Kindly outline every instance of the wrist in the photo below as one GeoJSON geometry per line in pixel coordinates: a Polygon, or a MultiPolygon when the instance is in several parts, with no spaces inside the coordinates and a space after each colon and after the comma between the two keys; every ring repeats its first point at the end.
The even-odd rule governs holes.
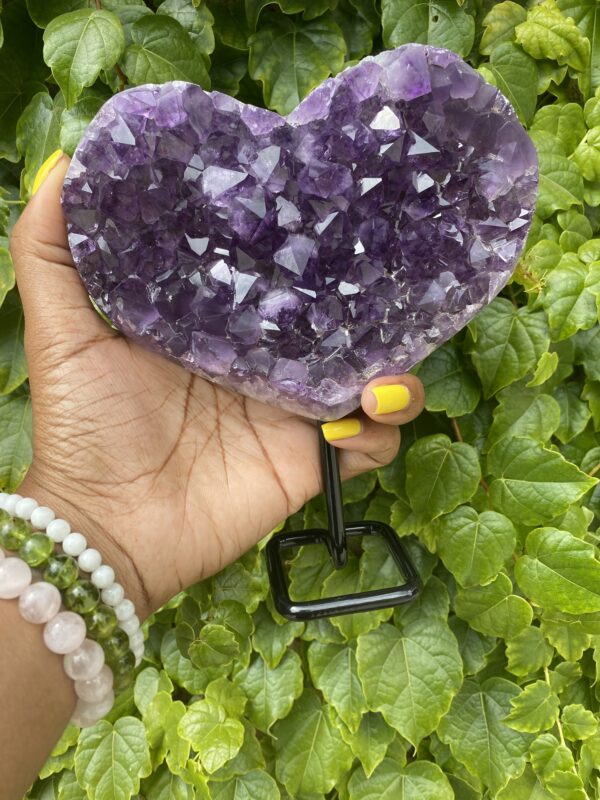
{"type": "Polygon", "coordinates": [[[54,512],[57,518],[65,519],[71,527],[71,531],[78,531],[84,535],[90,548],[94,548],[101,554],[103,562],[113,568],[115,573],[115,580],[123,586],[126,596],[132,600],[136,607],[136,613],[141,621],[145,620],[156,608],[149,593],[140,568],[127,548],[105,528],[101,521],[93,518],[85,508],[84,502],[79,503],[76,497],[69,496],[37,477],[36,470],[32,467],[18,489],[18,493],[25,497],[31,497],[41,506],[47,506],[54,512]]]}

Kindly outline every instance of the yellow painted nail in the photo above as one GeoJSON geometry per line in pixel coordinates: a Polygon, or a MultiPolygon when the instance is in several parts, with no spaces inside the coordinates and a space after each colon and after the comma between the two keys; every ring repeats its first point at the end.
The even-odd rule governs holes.
{"type": "Polygon", "coordinates": [[[376,398],[377,403],[375,411],[376,414],[384,414],[391,413],[403,410],[409,405],[411,398],[410,392],[406,386],[401,384],[390,384],[386,385],[380,385],[375,387],[371,390],[376,398]]]}
{"type": "Polygon", "coordinates": [[[328,442],[337,441],[355,436],[360,433],[362,428],[361,423],[358,419],[350,418],[321,424],[324,437],[328,442]]]}
{"type": "Polygon", "coordinates": [[[35,177],[32,189],[32,197],[38,191],[44,181],[63,155],[62,149],[58,149],[50,155],[44,162],[39,169],[35,177]]]}

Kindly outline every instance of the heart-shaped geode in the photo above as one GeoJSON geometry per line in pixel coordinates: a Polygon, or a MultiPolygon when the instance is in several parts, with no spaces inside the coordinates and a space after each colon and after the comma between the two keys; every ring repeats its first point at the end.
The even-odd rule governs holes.
{"type": "Polygon", "coordinates": [[[537,183],[537,157],[532,143],[505,97],[452,52],[413,43],[366,59],[319,86],[286,118],[184,82],[142,86],[117,94],[104,105],[81,140],[66,177],[63,200],[73,258],[91,297],[118,330],[224,387],[308,417],[333,420],[359,407],[361,389],[374,376],[405,372],[462,327],[505,286],[523,246],[533,212],[537,183]]]}

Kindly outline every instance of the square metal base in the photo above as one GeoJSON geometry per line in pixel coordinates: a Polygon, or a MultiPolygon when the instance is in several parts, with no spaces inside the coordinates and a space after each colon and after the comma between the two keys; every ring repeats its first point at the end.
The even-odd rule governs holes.
{"type": "Polygon", "coordinates": [[[310,530],[275,534],[268,542],[266,548],[267,564],[275,607],[280,614],[291,620],[303,620],[347,614],[395,606],[412,600],[420,593],[421,581],[400,538],[390,526],[378,521],[364,521],[345,525],[346,537],[369,535],[380,536],[386,543],[397,565],[405,578],[405,583],[400,586],[307,601],[295,601],[290,598],[285,569],[283,564],[282,551],[292,548],[310,544],[322,544],[329,552],[331,536],[326,530],[310,530]]]}

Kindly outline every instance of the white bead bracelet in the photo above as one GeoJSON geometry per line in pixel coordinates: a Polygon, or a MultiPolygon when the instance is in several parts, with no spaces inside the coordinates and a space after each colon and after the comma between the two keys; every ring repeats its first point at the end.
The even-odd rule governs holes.
{"type": "MultiPolygon", "coordinates": [[[[64,670],[74,681],[78,702],[71,721],[81,727],[92,725],[108,713],[114,704],[113,673],[105,662],[104,650],[100,644],[86,637],[86,622],[80,614],[62,608],[62,598],[57,586],[42,580],[34,581],[34,572],[24,560],[11,554],[6,555],[0,547],[0,599],[18,599],[20,615],[27,621],[44,625],[43,639],[50,651],[63,655],[64,670]]],[[[90,581],[99,591],[103,603],[112,607],[121,630],[127,635],[136,666],[140,663],[144,650],[144,639],[134,605],[125,595],[123,587],[115,581],[115,573],[111,567],[103,564],[100,552],[87,546],[86,538],[80,533],[73,533],[68,522],[57,518],[51,509],[39,506],[35,500],[15,494],[0,493],[0,511],[29,522],[36,533],[45,533],[55,545],[62,545],[62,553],[76,559],[80,570],[90,574],[90,581]]]]}

